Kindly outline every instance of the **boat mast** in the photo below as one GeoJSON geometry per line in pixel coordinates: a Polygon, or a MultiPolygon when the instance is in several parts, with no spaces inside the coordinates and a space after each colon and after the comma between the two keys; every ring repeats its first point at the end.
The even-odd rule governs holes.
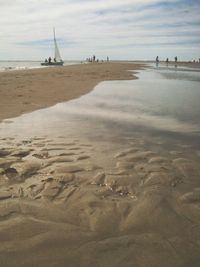
{"type": "Polygon", "coordinates": [[[62,61],[59,50],[57,45],[55,32],[55,28],[53,28],[54,42],[55,53],[55,57],[56,61],[60,61],[61,62],[62,61]]]}
{"type": "Polygon", "coordinates": [[[55,28],[53,26],[53,32],[54,40],[54,44],[56,41],[55,32],[55,28]]]}

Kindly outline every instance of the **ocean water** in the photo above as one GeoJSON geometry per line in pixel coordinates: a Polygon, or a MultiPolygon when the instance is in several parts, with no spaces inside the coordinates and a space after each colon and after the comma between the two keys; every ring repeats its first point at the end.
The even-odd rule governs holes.
{"type": "MultiPolygon", "coordinates": [[[[46,66],[42,66],[39,64],[43,61],[0,61],[0,71],[4,71],[21,70],[29,69],[40,68],[46,68],[46,66]]],[[[64,65],[72,65],[81,63],[81,61],[66,61],[65,60],[64,65]]]]}

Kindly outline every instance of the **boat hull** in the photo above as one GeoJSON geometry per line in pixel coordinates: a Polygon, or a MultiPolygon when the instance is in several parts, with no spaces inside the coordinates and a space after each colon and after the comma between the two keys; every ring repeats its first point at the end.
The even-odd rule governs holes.
{"type": "Polygon", "coordinates": [[[64,62],[62,61],[58,62],[45,62],[39,63],[43,66],[63,66],[64,62]]]}

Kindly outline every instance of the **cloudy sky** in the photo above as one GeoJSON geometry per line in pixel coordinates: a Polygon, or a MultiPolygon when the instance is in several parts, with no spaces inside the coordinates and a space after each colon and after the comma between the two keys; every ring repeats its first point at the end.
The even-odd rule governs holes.
{"type": "Polygon", "coordinates": [[[182,60],[200,59],[200,0],[169,0],[165,1],[159,0],[0,0],[0,60],[24,59],[39,60],[53,55],[53,46],[52,39],[54,26],[56,29],[56,34],[58,43],[62,57],[66,60],[82,60],[95,54],[98,58],[103,59],[108,56],[112,59],[127,59],[131,60],[144,59],[154,59],[157,55],[162,59],[168,58],[173,59],[175,55],[182,60]]]}

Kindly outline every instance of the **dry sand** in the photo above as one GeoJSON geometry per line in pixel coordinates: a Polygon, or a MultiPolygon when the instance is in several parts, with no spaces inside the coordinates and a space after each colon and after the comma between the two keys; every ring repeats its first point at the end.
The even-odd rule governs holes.
{"type": "MultiPolygon", "coordinates": [[[[7,137],[0,140],[0,266],[7,267],[25,267],[29,266],[54,267],[147,267],[198,267],[200,260],[200,166],[199,161],[200,153],[178,143],[170,147],[164,141],[157,143],[147,141],[142,137],[130,139],[120,144],[116,142],[73,140],[61,136],[55,139],[48,139],[42,136],[23,140],[18,140],[7,137]]],[[[94,86],[100,79],[97,75],[103,75],[100,68],[116,70],[112,77],[104,73],[107,79],[117,78],[117,73],[121,74],[121,70],[130,69],[132,65],[117,65],[109,64],[104,67],[100,65],[71,66],[56,71],[58,77],[63,76],[57,73],[68,72],[73,69],[77,71],[88,86],[85,93],[91,85],[87,73],[94,78],[94,86]]],[[[39,73],[40,78],[54,75],[53,69],[40,71],[30,71],[31,75],[39,73]]],[[[58,102],[52,99],[55,89],[53,85],[49,105],[58,102]]],[[[65,79],[61,78],[63,91],[66,90],[65,79]]],[[[82,94],[78,90],[76,95],[70,95],[71,98],[82,94]]],[[[124,73],[123,78],[131,78],[129,74],[124,73]]],[[[25,75],[21,72],[7,75],[25,75]]],[[[41,107],[46,104],[40,102],[41,107]]]]}
{"type": "Polygon", "coordinates": [[[54,104],[76,98],[91,91],[99,82],[107,80],[134,79],[133,73],[126,71],[129,70],[137,70],[141,68],[142,64],[128,64],[124,63],[119,64],[106,63],[102,64],[87,64],[58,67],[20,71],[12,71],[0,73],[0,120],[11,117],[15,117],[23,113],[50,106],[54,104]]]}

